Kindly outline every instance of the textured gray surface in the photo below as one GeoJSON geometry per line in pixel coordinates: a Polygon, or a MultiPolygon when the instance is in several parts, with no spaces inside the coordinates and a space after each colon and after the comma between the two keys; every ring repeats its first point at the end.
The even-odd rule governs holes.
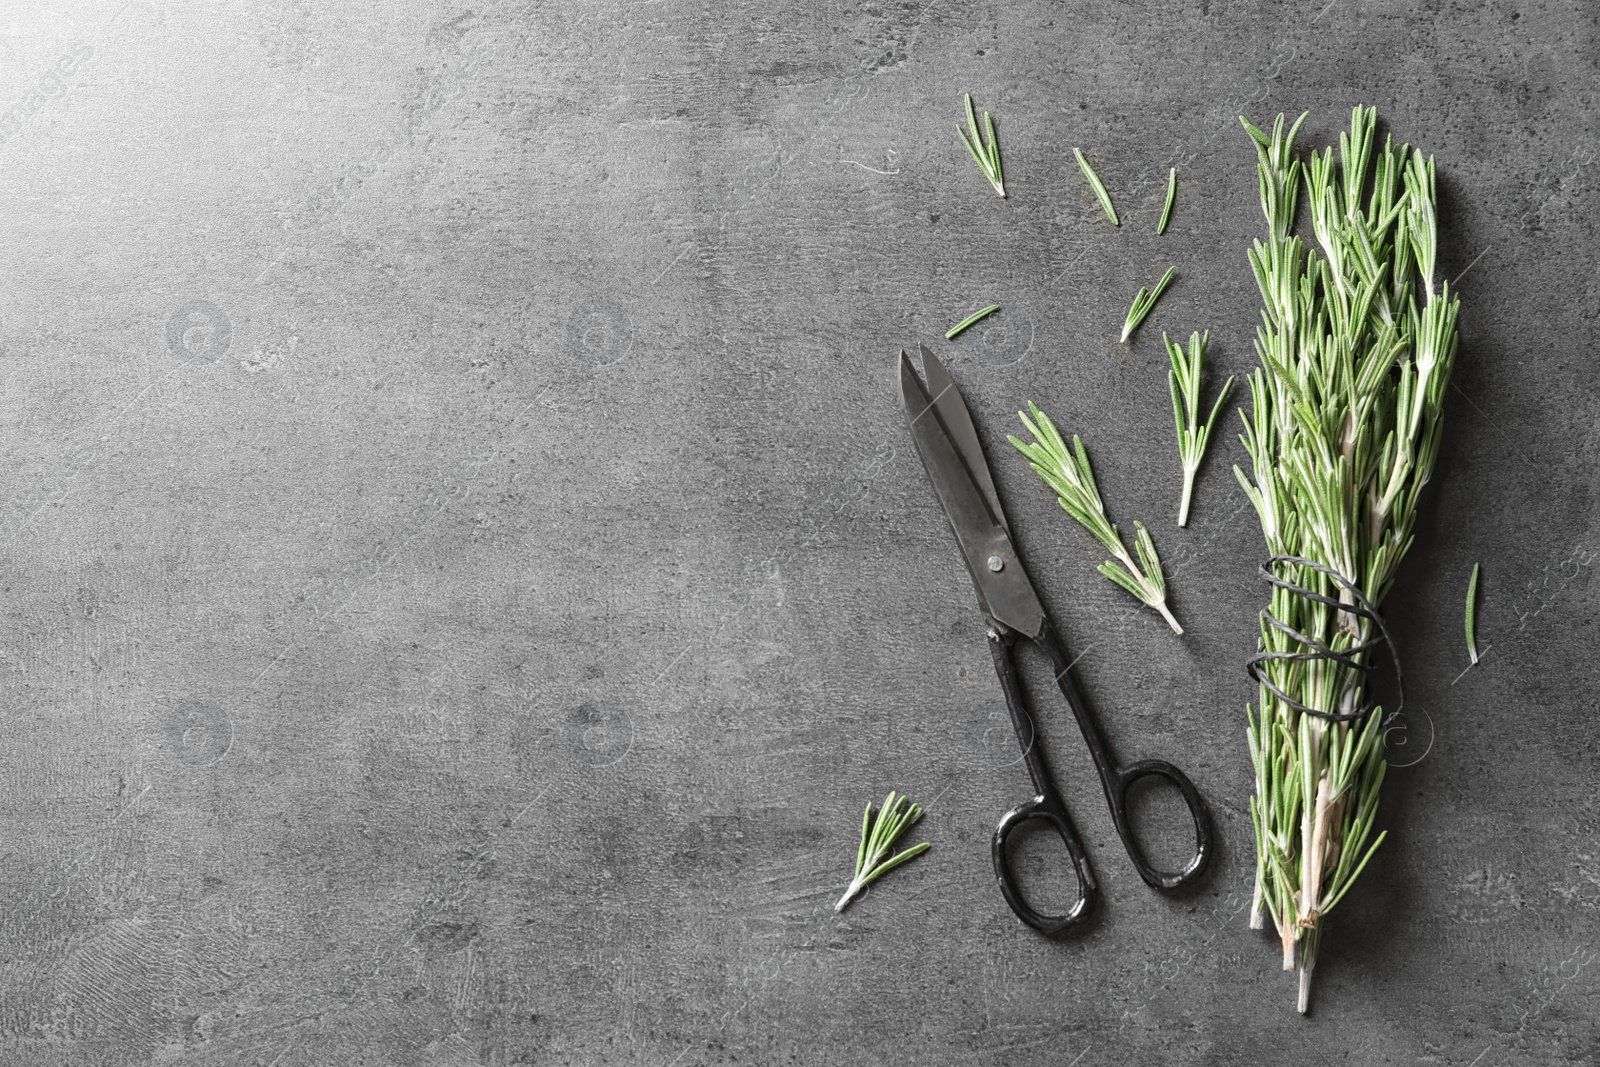
{"type": "Polygon", "coordinates": [[[1600,760],[1594,716],[1597,238],[1597,14],[1589,3],[1191,3],[1156,17],[1113,4],[712,4],[156,3],[8,6],[0,33],[0,342],[5,453],[0,1062],[31,1065],[646,1064],[1593,1063],[1600,1054],[1600,760]],[[1191,528],[1180,532],[1159,330],[1212,329],[1218,370],[1245,372],[1256,300],[1243,252],[1258,223],[1251,150],[1233,117],[1312,109],[1306,142],[1324,144],[1358,101],[1439,159],[1445,274],[1464,277],[1463,346],[1442,463],[1392,607],[1418,716],[1386,805],[1391,841],[1330,925],[1312,1018],[1300,1020],[1270,940],[1245,929],[1250,857],[1242,727],[1261,542],[1225,467],[1242,454],[1228,432],[1202,473],[1191,528]],[[1176,901],[1146,891],[1121,855],[1060,702],[1045,698],[1045,730],[1107,894],[1104,920],[1085,937],[1049,944],[1016,923],[995,893],[986,852],[994,818],[1024,796],[970,591],[893,401],[892,355],[990,300],[1005,311],[944,351],[976,411],[1023,546],[1121,751],[1177,758],[1211,799],[1223,852],[1205,890],[1176,901]],[[1093,553],[999,438],[1030,397],[1089,440],[1114,517],[1151,521],[1189,634],[1181,642],[1092,572],[1093,553]],[[929,803],[930,852],[840,918],[833,915],[862,802],[893,786],[929,803]],[[1013,198],[994,198],[954,140],[963,89],[999,117],[1013,198]],[[1471,561],[1485,562],[1484,664],[1462,676],[1461,593],[1471,561]],[[1130,349],[1112,344],[1129,297],[1172,261],[1182,275],[1130,349]],[[1127,221],[1110,231],[1071,162],[1073,144],[1090,151],[1127,221]],[[1172,230],[1152,236],[1167,166],[1182,171],[1172,230]]]}

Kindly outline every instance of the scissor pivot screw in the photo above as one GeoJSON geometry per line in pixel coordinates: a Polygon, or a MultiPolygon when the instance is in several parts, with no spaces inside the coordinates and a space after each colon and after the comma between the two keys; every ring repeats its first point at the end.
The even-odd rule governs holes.
{"type": "Polygon", "coordinates": [[[1003,570],[1005,564],[1003,559],[998,555],[991,555],[987,561],[988,569],[992,572],[999,572],[1003,570]]]}

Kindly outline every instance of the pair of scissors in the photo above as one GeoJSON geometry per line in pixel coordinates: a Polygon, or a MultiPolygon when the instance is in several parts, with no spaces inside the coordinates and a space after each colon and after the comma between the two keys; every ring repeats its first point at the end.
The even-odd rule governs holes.
{"type": "Polygon", "coordinates": [[[1184,772],[1162,759],[1118,764],[1073,679],[1068,655],[1039,599],[1016,550],[967,406],[946,369],[925,346],[921,348],[927,383],[923,384],[905,351],[899,360],[902,400],[909,429],[959,545],[988,623],[988,639],[997,675],[1036,795],[1008,811],[1000,820],[991,843],[995,875],[1006,902],[1023,923],[1050,935],[1086,921],[1098,901],[1098,887],[1083,845],[1048,768],[1022,688],[1014,647],[1021,636],[1043,651],[1083,735],[1109,804],[1113,823],[1136,870],[1148,885],[1165,891],[1188,885],[1200,878],[1212,855],[1212,830],[1200,795],[1184,772]],[[1128,791],[1138,780],[1160,778],[1176,787],[1194,821],[1197,850],[1181,871],[1169,872],[1152,867],[1134,835],[1127,808],[1128,791]],[[1065,915],[1043,915],[1025,900],[1007,855],[1006,841],[1020,825],[1037,821],[1054,829],[1064,843],[1077,878],[1078,898],[1065,915]]]}

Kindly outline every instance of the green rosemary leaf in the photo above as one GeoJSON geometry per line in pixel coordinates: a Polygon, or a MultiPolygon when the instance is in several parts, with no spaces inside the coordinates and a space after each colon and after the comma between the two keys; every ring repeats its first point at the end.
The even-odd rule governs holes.
{"type": "Polygon", "coordinates": [[[856,860],[853,877],[859,877],[866,859],[868,844],[868,839],[873,811],[870,801],[864,811],[860,843],[856,860]]]}
{"type": "Polygon", "coordinates": [[[872,805],[868,803],[864,816],[853,877],[845,893],[835,904],[835,911],[842,911],[865,887],[895,868],[927,851],[932,846],[925,841],[890,857],[890,853],[901,836],[923,816],[923,809],[892,790],[874,815],[872,805]]]}
{"type": "Polygon", "coordinates": [[[1107,189],[1080,149],[1074,147],[1074,153],[1078,164],[1084,176],[1090,185],[1106,216],[1114,226],[1121,226],[1107,189]]]}
{"type": "Polygon", "coordinates": [[[1003,173],[999,145],[994,123],[991,114],[985,111],[984,122],[989,150],[989,156],[1002,196],[1004,195],[1003,186],[1003,173]]]}
{"type": "Polygon", "coordinates": [[[1184,630],[1167,607],[1165,582],[1154,544],[1143,524],[1135,521],[1135,549],[1139,562],[1125,545],[1117,528],[1107,517],[1085,446],[1076,434],[1069,449],[1053,422],[1032,402],[1027,413],[1019,412],[1019,417],[1035,441],[1026,442],[1014,436],[1007,436],[1012,445],[1030,460],[1030,465],[1056,494],[1061,507],[1114,557],[1098,566],[1098,571],[1165,618],[1174,632],[1181,635],[1184,630]]]}
{"type": "Polygon", "coordinates": [[[1006,195],[1000,149],[992,116],[986,111],[983,117],[983,130],[987,132],[987,140],[980,128],[970,94],[964,94],[965,108],[968,125],[967,132],[958,131],[958,135],[992,187],[1003,199],[1006,195]]]}
{"type": "Polygon", "coordinates": [[[879,808],[879,817],[874,824],[868,844],[869,862],[863,866],[869,867],[877,861],[871,858],[883,849],[881,840],[892,828],[896,820],[898,794],[891,790],[879,808]]]}
{"type": "Polygon", "coordinates": [[[869,882],[878,878],[906,862],[919,856],[932,847],[930,842],[922,842],[899,853],[880,864],[870,872],[869,882]]]}
{"type": "Polygon", "coordinates": [[[1465,608],[1465,635],[1471,663],[1475,665],[1480,660],[1476,644],[1475,623],[1477,592],[1481,567],[1481,563],[1474,563],[1470,576],[1465,608]]]}
{"type": "Polygon", "coordinates": [[[1145,588],[1121,565],[1115,561],[1109,560],[1101,563],[1096,568],[1098,572],[1143,602],[1146,595],[1145,588]]]}
{"type": "Polygon", "coordinates": [[[1149,303],[1152,307],[1170,284],[1175,276],[1176,271],[1175,266],[1170,266],[1151,293],[1149,303]]]}
{"type": "Polygon", "coordinates": [[[987,164],[984,155],[968,136],[965,132],[958,130],[958,136],[966,147],[974,161],[978,164],[980,168],[986,170],[987,164]]]}
{"type": "Polygon", "coordinates": [[[1176,188],[1176,167],[1169,169],[1169,179],[1165,202],[1156,231],[1158,236],[1164,234],[1168,224],[1174,204],[1176,188]]]}
{"type": "Polygon", "coordinates": [[[1000,305],[994,304],[971,314],[949,329],[945,335],[947,340],[952,339],[976,323],[999,310],[1000,305]]]}
{"type": "Polygon", "coordinates": [[[1347,876],[1343,884],[1338,891],[1324,906],[1320,911],[1321,916],[1327,914],[1340,901],[1359,875],[1366,867],[1368,863],[1379,847],[1387,837],[1387,831],[1382,831],[1365,854],[1357,867],[1347,876]]]}

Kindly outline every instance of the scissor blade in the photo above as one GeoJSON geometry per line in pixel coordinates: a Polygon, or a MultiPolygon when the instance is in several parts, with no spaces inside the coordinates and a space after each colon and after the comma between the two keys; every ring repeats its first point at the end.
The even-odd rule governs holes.
{"type": "Polygon", "coordinates": [[[968,408],[948,371],[924,344],[920,347],[928,391],[951,440],[956,447],[987,503],[991,514],[1002,526],[1009,527],[968,408]]]}
{"type": "Polygon", "coordinates": [[[901,353],[901,390],[908,426],[958,542],[984,611],[997,621],[1032,638],[1043,632],[1045,613],[1020,561],[1004,524],[991,512],[989,503],[941,419],[940,414],[905,352],[901,353]]]}

